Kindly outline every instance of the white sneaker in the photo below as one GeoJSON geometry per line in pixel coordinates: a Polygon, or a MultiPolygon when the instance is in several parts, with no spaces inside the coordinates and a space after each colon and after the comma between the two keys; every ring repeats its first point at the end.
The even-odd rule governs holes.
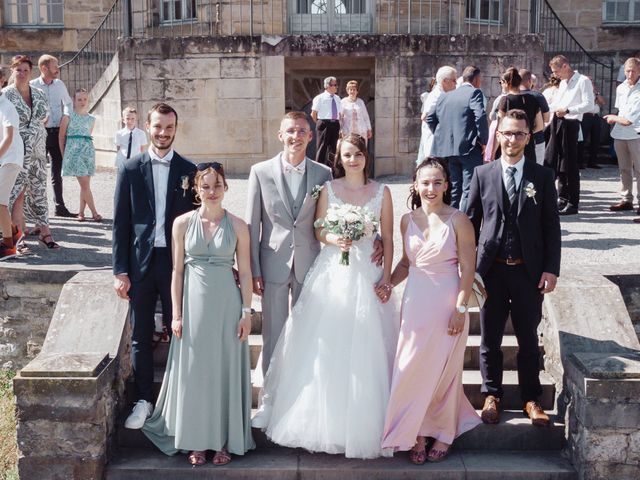
{"type": "Polygon", "coordinates": [[[153,404],[147,401],[140,399],[135,405],[132,412],[128,417],[125,422],[125,428],[132,429],[141,429],[143,426],[147,418],[150,417],[153,411],[153,404]]]}

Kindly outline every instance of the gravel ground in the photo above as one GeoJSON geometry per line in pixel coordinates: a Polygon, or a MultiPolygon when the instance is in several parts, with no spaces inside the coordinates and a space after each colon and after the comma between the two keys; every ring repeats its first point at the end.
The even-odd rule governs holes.
{"type": "MultiPolygon", "coordinates": [[[[635,212],[612,213],[608,209],[609,205],[618,201],[619,180],[617,167],[608,165],[599,170],[582,170],[582,191],[580,215],[562,218],[562,267],[595,265],[596,269],[610,270],[611,265],[626,265],[630,263],[640,263],[640,225],[632,223],[635,212]]],[[[27,243],[33,254],[2,262],[1,267],[45,267],[57,270],[77,270],[111,267],[111,230],[113,214],[113,194],[115,182],[115,171],[103,169],[98,171],[92,182],[92,188],[98,210],[104,217],[102,224],[89,221],[81,223],[73,219],[50,218],[53,235],[63,248],[56,250],[48,250],[34,237],[29,237],[27,243]]],[[[407,211],[406,202],[410,178],[403,176],[385,176],[377,179],[389,185],[394,201],[395,227],[395,258],[400,254],[399,222],[401,215],[407,211]]],[[[228,178],[229,188],[223,203],[229,211],[240,216],[244,215],[247,185],[247,176],[237,176],[228,178]]],[[[75,178],[64,178],[64,195],[68,208],[72,211],[77,211],[79,189],[75,178]]]]}

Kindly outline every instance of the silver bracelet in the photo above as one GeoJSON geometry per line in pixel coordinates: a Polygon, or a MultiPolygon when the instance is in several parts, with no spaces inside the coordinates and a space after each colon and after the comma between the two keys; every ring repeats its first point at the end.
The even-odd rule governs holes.
{"type": "Polygon", "coordinates": [[[251,314],[252,310],[252,308],[248,307],[244,307],[243,306],[242,311],[243,314],[247,313],[251,314]]]}

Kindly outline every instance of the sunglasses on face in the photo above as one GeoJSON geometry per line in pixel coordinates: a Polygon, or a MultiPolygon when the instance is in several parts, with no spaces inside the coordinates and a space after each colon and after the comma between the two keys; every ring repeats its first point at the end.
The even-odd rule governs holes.
{"type": "Polygon", "coordinates": [[[222,170],[222,166],[223,165],[218,162],[207,162],[203,163],[200,163],[196,165],[196,167],[198,171],[202,171],[206,170],[209,168],[215,169],[213,170],[218,171],[222,170]]]}

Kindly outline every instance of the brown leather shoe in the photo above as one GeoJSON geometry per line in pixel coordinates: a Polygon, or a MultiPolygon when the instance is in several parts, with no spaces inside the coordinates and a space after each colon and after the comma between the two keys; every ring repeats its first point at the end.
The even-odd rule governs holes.
{"type": "Polygon", "coordinates": [[[500,417],[499,411],[500,403],[500,399],[492,395],[488,395],[485,399],[484,405],[482,410],[481,417],[482,421],[486,424],[495,424],[499,423],[500,417]]]}
{"type": "Polygon", "coordinates": [[[611,211],[624,211],[633,210],[633,204],[630,202],[622,201],[618,203],[610,206],[609,209],[611,211]]]}
{"type": "Polygon", "coordinates": [[[539,426],[544,427],[549,426],[550,420],[547,414],[543,410],[538,402],[534,401],[527,401],[523,408],[523,411],[526,416],[531,419],[533,426],[539,426]]]}

